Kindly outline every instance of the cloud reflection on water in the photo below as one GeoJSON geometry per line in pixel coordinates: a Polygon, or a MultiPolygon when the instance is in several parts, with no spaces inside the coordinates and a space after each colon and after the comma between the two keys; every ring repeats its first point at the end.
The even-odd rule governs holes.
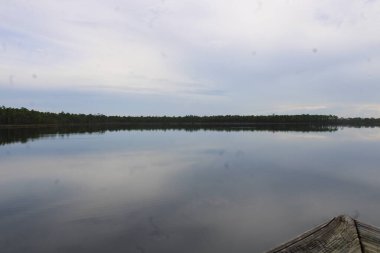
{"type": "Polygon", "coordinates": [[[81,138],[49,139],[35,140],[28,149],[22,144],[0,147],[1,168],[0,173],[0,246],[7,252],[106,252],[258,252],[266,250],[340,213],[359,214],[361,220],[377,225],[380,199],[380,173],[377,169],[380,143],[366,140],[366,136],[377,134],[378,129],[346,129],[336,133],[307,133],[301,134],[257,132],[201,132],[191,133],[178,131],[162,132],[115,132],[81,138]],[[10,148],[13,156],[2,155],[10,148]]]}

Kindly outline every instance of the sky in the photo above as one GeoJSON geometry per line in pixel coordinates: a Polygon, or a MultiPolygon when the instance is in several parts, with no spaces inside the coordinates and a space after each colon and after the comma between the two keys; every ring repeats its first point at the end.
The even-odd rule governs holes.
{"type": "Polygon", "coordinates": [[[42,111],[82,113],[100,113],[108,115],[139,115],[288,114],[333,114],[344,116],[380,117],[380,0],[242,0],[236,1],[214,0],[10,0],[0,0],[0,105],[12,107],[24,107],[42,111]]]}

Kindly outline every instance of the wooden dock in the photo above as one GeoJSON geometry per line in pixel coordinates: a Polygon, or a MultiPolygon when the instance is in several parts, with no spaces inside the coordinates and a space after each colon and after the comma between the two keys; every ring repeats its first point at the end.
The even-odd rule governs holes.
{"type": "Polygon", "coordinates": [[[323,253],[380,253],[380,229],[371,226],[358,221],[348,216],[341,215],[309,231],[286,243],[266,253],[301,253],[305,252],[312,253],[316,252],[323,253]]]}

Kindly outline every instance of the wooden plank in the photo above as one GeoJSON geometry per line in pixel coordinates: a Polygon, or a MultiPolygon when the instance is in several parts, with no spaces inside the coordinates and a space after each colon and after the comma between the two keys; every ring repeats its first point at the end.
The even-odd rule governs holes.
{"type": "MultiPolygon", "coordinates": [[[[284,244],[268,252],[269,253],[301,253],[307,252],[312,253],[316,252],[321,253],[360,253],[362,252],[355,221],[348,216],[343,215],[334,218],[330,221],[315,228],[284,244]]],[[[363,232],[363,236],[367,237],[370,232],[363,232]]],[[[380,251],[371,251],[375,253],[380,251]]],[[[370,239],[368,239],[369,245],[370,243],[370,239]]],[[[369,236],[368,236],[368,238],[374,238],[369,236]]]]}
{"type": "Polygon", "coordinates": [[[368,253],[379,253],[380,251],[380,231],[379,229],[364,223],[357,221],[356,222],[358,233],[361,243],[363,247],[363,252],[368,253]]]}

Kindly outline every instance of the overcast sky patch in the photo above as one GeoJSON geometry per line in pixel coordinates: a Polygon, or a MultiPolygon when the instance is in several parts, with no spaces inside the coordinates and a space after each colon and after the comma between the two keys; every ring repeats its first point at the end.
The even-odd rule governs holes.
{"type": "Polygon", "coordinates": [[[198,0],[194,1],[154,0],[105,1],[97,0],[66,1],[46,0],[29,1],[16,0],[3,2],[0,12],[0,86],[3,93],[0,103],[9,106],[21,106],[32,107],[37,104],[44,110],[73,110],[69,104],[76,100],[77,111],[97,113],[81,103],[81,96],[91,96],[96,93],[99,100],[113,105],[103,105],[111,113],[128,114],[222,114],[311,113],[320,112],[332,114],[380,117],[379,103],[380,99],[380,37],[377,30],[380,25],[380,1],[357,0],[349,1],[342,0],[242,1],[198,0]],[[49,90],[53,95],[57,90],[66,91],[73,95],[61,98],[54,106],[42,100],[49,100],[49,90]],[[120,96],[130,100],[135,111],[114,109],[125,105],[120,96]],[[46,96],[28,96],[26,91],[42,91],[46,96]],[[19,95],[11,95],[4,99],[4,94],[13,94],[16,89],[19,95]],[[150,113],[147,104],[156,104],[150,113]]]}

